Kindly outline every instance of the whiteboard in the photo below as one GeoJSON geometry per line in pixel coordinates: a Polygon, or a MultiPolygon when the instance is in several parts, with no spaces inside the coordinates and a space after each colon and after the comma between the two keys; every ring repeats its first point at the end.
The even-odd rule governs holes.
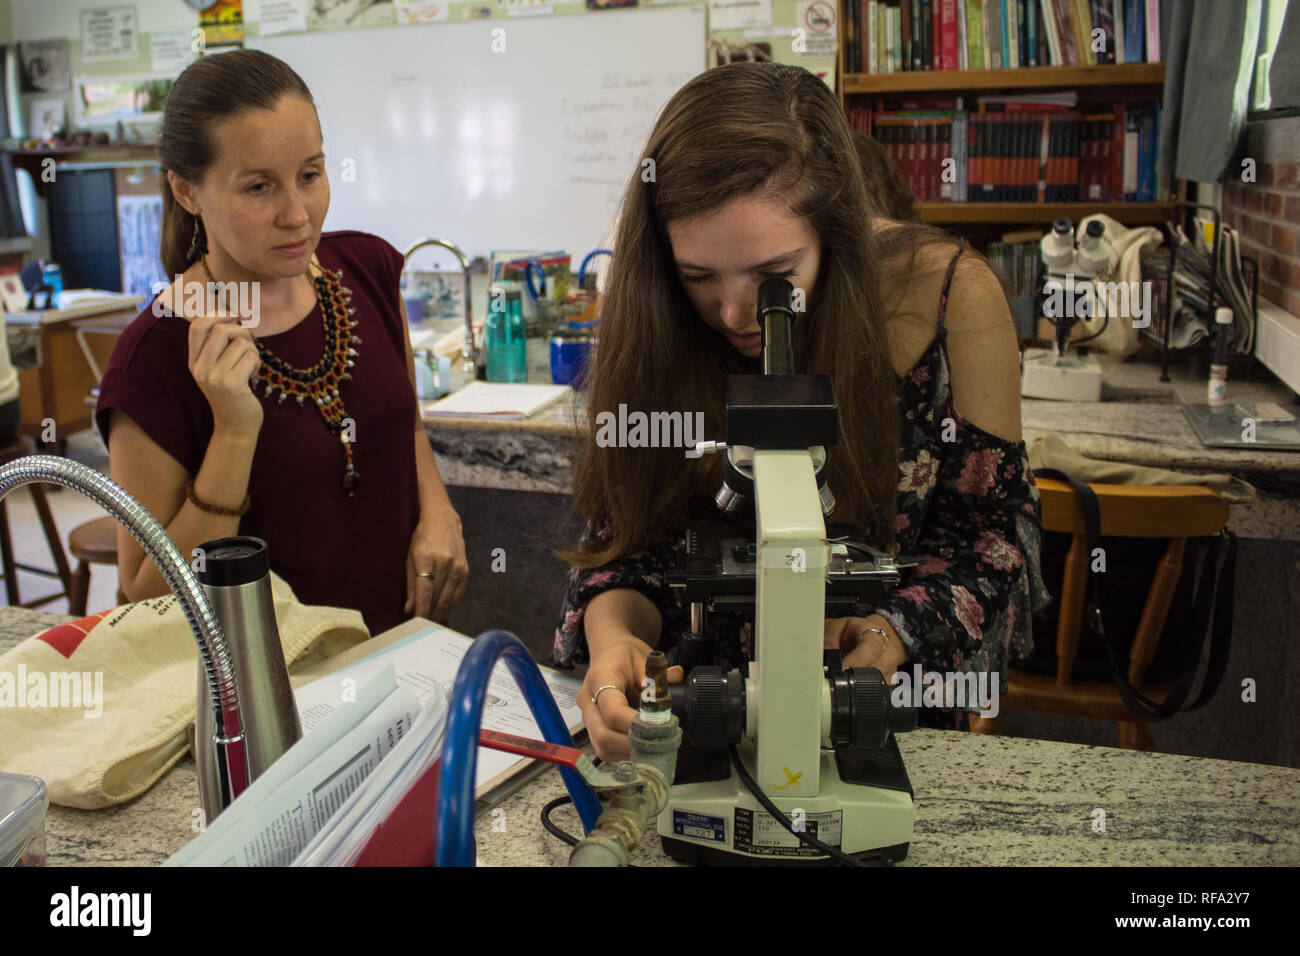
{"type": "Polygon", "coordinates": [[[703,7],[602,10],[578,15],[519,18],[270,36],[246,42],[291,64],[312,91],[321,121],[332,196],[325,229],[357,229],[380,235],[401,250],[424,236],[448,238],[472,257],[498,249],[564,249],[577,258],[607,241],[622,192],[635,171],[655,119],[673,93],[705,67],[706,33],[703,7]]]}

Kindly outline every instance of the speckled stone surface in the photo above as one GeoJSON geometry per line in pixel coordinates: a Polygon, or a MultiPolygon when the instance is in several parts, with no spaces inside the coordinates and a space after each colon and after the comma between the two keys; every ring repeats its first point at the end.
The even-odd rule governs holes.
{"type": "MultiPolygon", "coordinates": [[[[898,739],[915,795],[914,834],[905,866],[1183,865],[1294,865],[1300,863],[1300,770],[1054,742],[919,729],[898,739]],[[1097,808],[1105,811],[1105,833],[1092,830],[1097,808]]],[[[505,816],[481,815],[475,828],[479,866],[563,866],[570,849],[540,827],[541,806],[566,792],[558,772],[550,770],[500,804],[505,816]]],[[[662,853],[653,824],[630,862],[641,867],[678,865],[662,853]]],[[[576,812],[567,804],[552,815],[552,821],[574,835],[581,831],[576,812]]]]}
{"type": "MultiPolygon", "coordinates": [[[[1167,754],[1140,753],[1048,741],[919,729],[898,739],[917,800],[913,842],[906,865],[1225,865],[1300,864],[1300,770],[1167,754]],[[1106,810],[1106,832],[1093,833],[1094,809],[1106,810]]],[[[157,865],[192,840],[199,801],[194,761],[186,755],[140,798],[115,807],[91,812],[51,806],[46,821],[49,865],[157,865]]],[[[505,815],[481,814],[476,825],[479,864],[484,866],[565,865],[569,849],[540,826],[541,806],[565,792],[558,773],[550,769],[499,804],[505,815]]],[[[0,652],[67,617],[5,607],[0,610],[0,652]]],[[[663,855],[651,829],[632,861],[636,865],[675,865],[663,855]]],[[[556,811],[554,821],[574,834],[581,828],[571,806],[556,811]]]]}

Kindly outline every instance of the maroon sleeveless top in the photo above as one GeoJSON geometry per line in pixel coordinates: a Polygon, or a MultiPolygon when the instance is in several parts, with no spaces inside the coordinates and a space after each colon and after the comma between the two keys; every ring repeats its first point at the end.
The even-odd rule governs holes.
{"type": "MultiPolygon", "coordinates": [[[[416,402],[405,359],[406,330],[400,309],[401,254],[383,239],[355,231],[324,232],[315,255],[326,269],[342,271],[341,283],[351,291],[360,343],[351,379],[340,390],[347,414],[355,421],[354,461],[361,482],[354,498],[343,490],[344,450],[313,404],[264,396],[264,387],[255,389],[265,408],[249,480],[250,508],[240,521],[239,532],[266,540],[272,569],[290,584],[300,602],[359,609],[373,635],[405,621],[405,563],[411,538],[420,515],[414,448],[416,402]]],[[[180,317],[154,316],[151,303],[125,328],[103,377],[96,415],[101,434],[108,440],[110,409],[124,413],[193,477],[199,471],[213,428],[210,406],[187,369],[188,322],[180,317]]],[[[258,338],[276,356],[297,368],[312,367],[326,347],[320,306],[287,332],[258,338]]]]}

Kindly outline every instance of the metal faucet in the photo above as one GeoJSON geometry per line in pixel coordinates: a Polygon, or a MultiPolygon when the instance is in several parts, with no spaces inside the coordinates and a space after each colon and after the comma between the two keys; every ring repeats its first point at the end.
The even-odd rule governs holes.
{"type": "Polygon", "coordinates": [[[160,523],[139,503],[111,479],[82,464],[61,457],[31,455],[0,468],[0,502],[16,488],[33,483],[50,483],[73,489],[101,506],[129,531],[156,566],[179,601],[196,640],[210,691],[213,717],[213,741],[222,806],[227,806],[249,785],[249,763],[240,704],[227,642],[211,605],[191,569],[160,523]]]}
{"type": "Polygon", "coordinates": [[[438,238],[424,238],[417,241],[404,252],[404,268],[414,253],[423,247],[434,245],[445,248],[458,258],[462,268],[464,281],[465,341],[462,347],[462,370],[471,380],[476,375],[479,356],[479,351],[474,340],[472,312],[470,266],[468,257],[461,249],[449,240],[438,238]]]}

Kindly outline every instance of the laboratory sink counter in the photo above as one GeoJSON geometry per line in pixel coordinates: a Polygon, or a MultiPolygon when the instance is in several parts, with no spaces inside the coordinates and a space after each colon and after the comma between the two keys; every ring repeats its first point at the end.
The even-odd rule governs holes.
{"type": "MultiPolygon", "coordinates": [[[[915,832],[906,865],[1300,865],[1300,770],[1270,766],[1034,740],[919,729],[898,739],[917,798],[915,832]],[[1094,831],[1100,810],[1104,811],[1105,831],[1094,831]]],[[[50,806],[46,824],[49,865],[158,865],[195,838],[199,803],[195,763],[186,755],[140,798],[111,808],[89,811],[50,806]]],[[[540,807],[567,791],[553,767],[499,804],[504,814],[480,814],[476,824],[478,863],[483,866],[566,865],[569,848],[541,828],[540,807]]],[[[0,652],[69,617],[7,607],[0,610],[0,652]]],[[[662,853],[652,825],[632,861],[636,865],[673,865],[662,853]]],[[[553,813],[556,824],[576,835],[581,828],[571,805],[553,813]]]]}

